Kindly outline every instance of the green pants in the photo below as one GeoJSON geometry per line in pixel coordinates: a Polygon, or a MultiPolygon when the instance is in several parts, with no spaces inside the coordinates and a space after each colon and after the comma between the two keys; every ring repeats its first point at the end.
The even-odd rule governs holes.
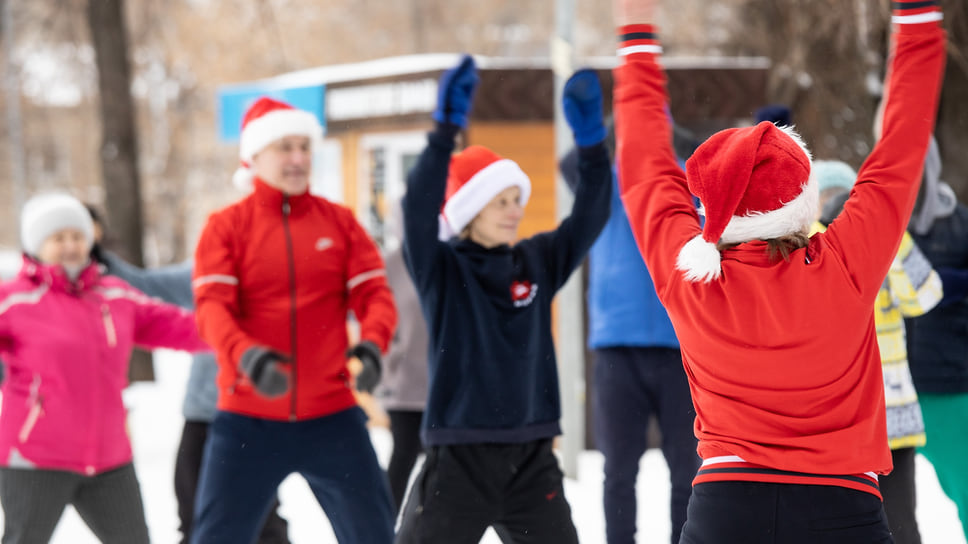
{"type": "Polygon", "coordinates": [[[965,461],[965,452],[968,447],[968,393],[945,394],[918,393],[927,435],[927,444],[918,450],[933,464],[942,489],[957,506],[966,540],[968,540],[968,465],[965,461]]]}

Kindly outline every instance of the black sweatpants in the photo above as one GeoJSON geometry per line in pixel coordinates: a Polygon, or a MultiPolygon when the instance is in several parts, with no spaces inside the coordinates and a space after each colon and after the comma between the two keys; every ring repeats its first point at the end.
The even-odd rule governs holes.
{"type": "Polygon", "coordinates": [[[889,544],[893,542],[881,501],[877,496],[866,492],[835,486],[765,483],[759,482],[730,481],[701,483],[695,486],[689,502],[687,520],[683,528],[680,544],[889,544]]]}
{"type": "Polygon", "coordinates": [[[892,450],[893,470],[889,475],[879,477],[879,485],[888,522],[890,528],[896,544],[920,544],[921,540],[916,517],[915,447],[892,450]]]}
{"type": "Polygon", "coordinates": [[[551,438],[519,444],[477,444],[428,447],[426,462],[411,489],[396,540],[397,544],[478,543],[489,525],[493,526],[506,544],[577,544],[578,540],[568,503],[564,496],[562,473],[553,452],[551,438]]]}
{"type": "Polygon", "coordinates": [[[0,468],[0,501],[4,511],[5,523],[2,544],[32,544],[49,542],[66,506],[71,504],[96,537],[104,544],[147,544],[149,540],[141,493],[133,465],[129,463],[119,468],[91,476],[64,471],[35,469],[0,468]]]}
{"type": "Polygon", "coordinates": [[[392,495],[396,509],[399,511],[403,501],[412,470],[420,453],[423,449],[420,438],[420,429],[423,411],[387,410],[390,422],[390,429],[393,441],[393,448],[387,471],[392,495]]]}
{"type": "MultiPolygon", "coordinates": [[[[209,435],[210,423],[198,421],[185,421],[176,457],[174,481],[182,537],[181,544],[186,544],[190,541],[194,517],[193,513],[204,447],[209,435]]],[[[287,521],[279,515],[278,510],[280,505],[277,496],[259,535],[258,544],[289,544],[287,521]]]]}

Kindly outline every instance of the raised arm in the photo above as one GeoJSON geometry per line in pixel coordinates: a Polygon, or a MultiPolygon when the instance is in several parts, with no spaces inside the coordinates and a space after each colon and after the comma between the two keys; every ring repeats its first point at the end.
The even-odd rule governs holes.
{"type": "Polygon", "coordinates": [[[610,214],[611,186],[611,166],[605,142],[607,133],[603,117],[602,93],[598,76],[594,71],[585,69],[578,71],[567,81],[563,91],[563,110],[573,133],[577,150],[577,183],[574,189],[575,196],[570,215],[553,231],[535,236],[533,242],[543,245],[554,281],[554,290],[559,289],[588,252],[607,222],[610,214]]]}
{"type": "Polygon", "coordinates": [[[402,200],[404,220],[404,250],[408,268],[418,290],[424,292],[435,284],[435,263],[442,246],[439,240],[442,227],[438,218],[445,194],[451,154],[455,147],[455,139],[458,132],[466,127],[468,114],[478,80],[473,57],[464,56],[458,65],[444,73],[439,83],[438,104],[433,116],[436,123],[435,128],[428,136],[428,143],[407,178],[407,191],[402,200]]]}
{"type": "MultiPolygon", "coordinates": [[[[827,233],[833,248],[839,248],[851,274],[858,278],[884,278],[897,250],[910,216],[917,192],[929,139],[934,127],[945,59],[945,35],[940,25],[942,16],[937,1],[894,2],[892,54],[888,72],[881,138],[858,173],[858,179],[842,213],[829,227],[827,233]]],[[[880,282],[858,283],[870,296],[875,296],[880,282]]]]}
{"type": "Polygon", "coordinates": [[[662,50],[654,24],[657,0],[618,0],[613,8],[619,37],[620,66],[615,70],[614,106],[616,125],[618,178],[621,195],[636,240],[660,296],[670,279],[681,273],[675,270],[677,256],[685,243],[700,233],[700,224],[687,184],[672,147],[672,133],[664,71],[658,63],[662,50]]]}

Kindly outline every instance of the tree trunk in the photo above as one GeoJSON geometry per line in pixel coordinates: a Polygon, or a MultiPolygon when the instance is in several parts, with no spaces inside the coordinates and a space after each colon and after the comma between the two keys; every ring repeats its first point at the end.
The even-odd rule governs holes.
{"type": "MultiPolygon", "coordinates": [[[[106,199],[105,203],[107,222],[119,243],[118,251],[129,261],[143,266],[142,249],[142,213],[134,103],[130,91],[131,72],[127,56],[128,46],[123,13],[123,0],[88,0],[88,19],[95,55],[100,95],[100,116],[102,124],[102,140],[100,148],[100,158],[106,199]]],[[[150,353],[136,352],[131,361],[129,376],[131,381],[153,380],[154,376],[150,353]]]]}
{"type": "Polygon", "coordinates": [[[965,103],[968,99],[968,7],[963,0],[944,0],[942,4],[945,12],[944,26],[948,32],[948,59],[937,124],[936,133],[942,156],[942,178],[952,186],[962,202],[968,202],[968,153],[964,153],[968,146],[968,108],[965,103]]]}

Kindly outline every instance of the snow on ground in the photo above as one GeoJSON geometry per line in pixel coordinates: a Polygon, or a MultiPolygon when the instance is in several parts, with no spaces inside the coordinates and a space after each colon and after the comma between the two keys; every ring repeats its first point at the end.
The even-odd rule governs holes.
{"type": "MultiPolygon", "coordinates": [[[[190,359],[186,354],[160,351],[155,356],[157,381],[150,384],[135,384],[125,395],[129,408],[136,467],[142,489],[152,541],[156,544],[173,544],[179,541],[178,524],[172,480],[175,454],[183,423],[180,410],[190,359]]],[[[668,499],[669,493],[668,472],[661,454],[651,449],[643,458],[638,485],[638,543],[643,544],[667,544],[669,536],[668,499]]],[[[565,488],[581,542],[588,544],[604,543],[604,522],[601,507],[602,457],[596,452],[588,451],[580,458],[578,480],[566,479],[565,488]]],[[[942,492],[932,467],[923,457],[918,456],[918,518],[924,544],[966,544],[959,523],[955,506],[942,492]]],[[[293,475],[282,484],[280,491],[282,505],[281,513],[289,522],[291,541],[295,544],[336,542],[328,522],[304,481],[293,475]]],[[[52,544],[89,544],[98,542],[70,507],[62,519],[52,539],[52,544]]],[[[371,435],[381,463],[386,466],[392,444],[389,431],[374,428],[371,435]]],[[[482,542],[489,544],[500,543],[490,530],[482,542]]]]}

